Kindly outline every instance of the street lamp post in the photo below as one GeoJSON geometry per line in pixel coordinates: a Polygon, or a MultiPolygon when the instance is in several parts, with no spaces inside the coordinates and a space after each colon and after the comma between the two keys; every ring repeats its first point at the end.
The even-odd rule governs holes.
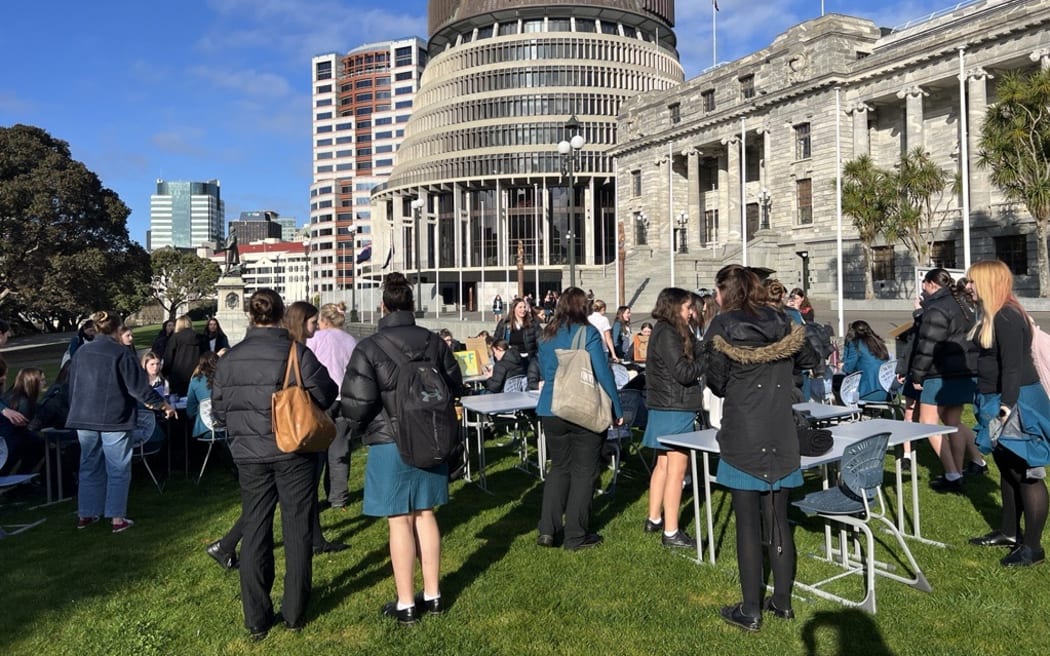
{"type": "Polygon", "coordinates": [[[762,212],[762,218],[761,229],[770,229],[770,213],[772,201],[771,195],[767,188],[762,188],[758,196],[758,198],[762,212]]]}
{"type": "Polygon", "coordinates": [[[688,253],[687,236],[686,232],[688,221],[688,215],[686,211],[681,211],[676,219],[677,228],[679,233],[676,251],[682,253],[688,253]]]}
{"type": "Polygon", "coordinates": [[[414,253],[416,269],[416,304],[415,317],[419,318],[423,318],[423,312],[421,304],[421,278],[419,244],[420,215],[425,203],[424,199],[418,198],[412,201],[411,206],[413,210],[414,218],[414,229],[413,233],[414,245],[414,253]]]}
{"type": "Polygon", "coordinates": [[[587,141],[583,136],[576,133],[581,125],[574,114],[565,125],[566,129],[571,139],[558,142],[558,150],[562,158],[562,175],[568,177],[569,185],[569,199],[568,206],[569,210],[568,225],[570,286],[574,288],[576,284],[575,267],[576,263],[575,244],[575,174],[577,169],[579,153],[587,141]]]}
{"type": "Polygon", "coordinates": [[[351,306],[349,316],[350,323],[359,323],[359,317],[357,307],[357,274],[358,276],[356,241],[357,228],[356,222],[352,229],[351,238],[351,258],[350,262],[352,275],[351,300],[351,306]]]}

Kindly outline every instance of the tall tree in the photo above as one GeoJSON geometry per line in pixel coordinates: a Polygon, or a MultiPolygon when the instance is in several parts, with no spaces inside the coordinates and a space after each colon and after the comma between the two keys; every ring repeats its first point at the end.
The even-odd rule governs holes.
{"type": "Polygon", "coordinates": [[[170,247],[154,250],[151,255],[152,277],[152,294],[166,311],[169,319],[175,319],[180,307],[212,296],[215,292],[215,287],[220,275],[219,266],[213,262],[199,258],[193,253],[179,251],[170,247]]]}
{"type": "Polygon", "coordinates": [[[843,168],[842,193],[842,208],[844,213],[852,218],[854,226],[857,230],[865,256],[865,299],[874,299],[873,272],[873,248],[876,241],[886,230],[888,209],[891,203],[891,189],[888,183],[888,173],[876,167],[870,155],[863,155],[846,163],[843,168]]]}
{"type": "Polygon", "coordinates": [[[1042,69],[1033,73],[1010,72],[1003,74],[997,89],[997,102],[988,110],[981,133],[977,166],[989,169],[992,182],[1001,189],[1008,200],[1024,204],[1035,221],[1040,296],[1050,296],[1050,264],[1048,260],[1047,236],[1050,219],[1050,70],[1042,69]]]}
{"type": "Polygon", "coordinates": [[[95,173],[71,156],[69,144],[34,126],[16,125],[0,129],[0,244],[0,295],[6,294],[5,305],[27,320],[64,329],[75,326],[78,319],[99,308],[136,310],[136,291],[148,283],[147,253],[131,240],[125,223],[130,211],[113,190],[104,187],[95,173]]]}
{"type": "Polygon", "coordinates": [[[903,242],[919,265],[930,265],[934,239],[948,217],[948,213],[944,211],[950,199],[952,176],[933,161],[929,154],[917,147],[903,155],[895,169],[887,174],[887,183],[890,189],[886,228],[887,239],[903,242]]]}

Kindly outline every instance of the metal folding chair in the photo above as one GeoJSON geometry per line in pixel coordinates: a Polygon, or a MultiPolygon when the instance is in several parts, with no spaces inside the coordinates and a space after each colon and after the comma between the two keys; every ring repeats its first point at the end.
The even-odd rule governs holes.
{"type": "Polygon", "coordinates": [[[932,589],[894,522],[886,516],[886,506],[881,488],[884,475],[884,461],[890,433],[880,433],[855,442],[846,447],[840,466],[840,481],[837,486],[809,494],[793,504],[807,514],[818,516],[828,521],[840,523],[854,532],[852,554],[843,539],[836,558],[845,571],[811,585],[796,583],[798,587],[821,597],[874,614],[876,609],[875,576],[883,576],[926,592],[932,589]],[[911,577],[901,576],[876,559],[874,536],[870,526],[873,521],[878,523],[883,531],[892,535],[913,573],[911,577]],[[823,589],[826,584],[853,574],[864,574],[866,579],[865,595],[859,602],[823,589]],[[866,539],[866,546],[862,549],[856,533],[862,533],[866,539]]]}
{"type": "Polygon", "coordinates": [[[209,431],[194,438],[199,442],[208,444],[205,457],[197,481],[198,486],[202,479],[211,454],[214,447],[217,442],[225,442],[227,439],[227,435],[224,429],[220,429],[216,430],[212,413],[212,402],[210,398],[208,399],[200,400],[198,410],[200,419],[209,431]]]}
{"type": "MultiPolygon", "coordinates": [[[[34,479],[39,474],[21,474],[0,476],[0,495],[5,494],[9,491],[34,479]]],[[[47,518],[42,518],[33,522],[16,524],[0,525],[0,540],[26,531],[45,522],[47,518]]],[[[8,450],[5,438],[0,437],[0,469],[4,466],[8,458],[8,450]]]]}
{"type": "Polygon", "coordinates": [[[140,408],[137,413],[137,424],[131,435],[133,453],[132,457],[133,461],[138,461],[142,463],[159,493],[163,493],[164,484],[157,478],[150,465],[148,458],[157,454],[163,450],[163,440],[150,440],[156,431],[156,417],[152,410],[140,408]]]}

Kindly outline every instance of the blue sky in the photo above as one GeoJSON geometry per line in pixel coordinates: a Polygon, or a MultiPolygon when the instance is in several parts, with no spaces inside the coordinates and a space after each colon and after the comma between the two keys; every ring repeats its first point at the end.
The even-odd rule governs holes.
{"type": "MultiPolygon", "coordinates": [[[[132,238],[144,244],[149,222],[149,199],[158,177],[170,180],[220,179],[228,220],[245,210],[272,209],[306,223],[311,175],[310,122],[310,57],[321,52],[344,52],[364,43],[407,36],[426,36],[426,0],[177,0],[165,3],[139,0],[54,0],[45,4],[15,0],[4,5],[0,34],[0,60],[6,62],[0,81],[0,126],[22,123],[36,125],[70,143],[73,156],[86,164],[133,209],[128,225],[132,238]]],[[[789,26],[820,15],[821,0],[718,0],[718,60],[729,61],[765,46],[789,26]]],[[[712,65],[711,5],[707,0],[677,0],[677,33],[687,78],[712,65]]],[[[895,26],[953,5],[950,0],[825,0],[825,11],[869,17],[882,26],[895,26]]]]}

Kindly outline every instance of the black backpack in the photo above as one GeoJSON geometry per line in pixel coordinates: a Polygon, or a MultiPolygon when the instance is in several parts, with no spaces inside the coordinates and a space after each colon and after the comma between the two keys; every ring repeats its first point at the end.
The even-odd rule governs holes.
{"type": "Polygon", "coordinates": [[[375,343],[398,366],[394,402],[396,408],[385,407],[392,425],[395,441],[402,459],[408,465],[425,469],[441,465],[456,448],[460,441],[459,425],[454,405],[454,398],[444,374],[428,357],[430,349],[430,333],[421,355],[409,359],[387,336],[377,333],[375,343]]]}
{"type": "Polygon", "coordinates": [[[831,332],[829,327],[815,322],[807,322],[804,324],[806,340],[809,344],[825,362],[832,354],[834,349],[831,338],[831,332]]]}

